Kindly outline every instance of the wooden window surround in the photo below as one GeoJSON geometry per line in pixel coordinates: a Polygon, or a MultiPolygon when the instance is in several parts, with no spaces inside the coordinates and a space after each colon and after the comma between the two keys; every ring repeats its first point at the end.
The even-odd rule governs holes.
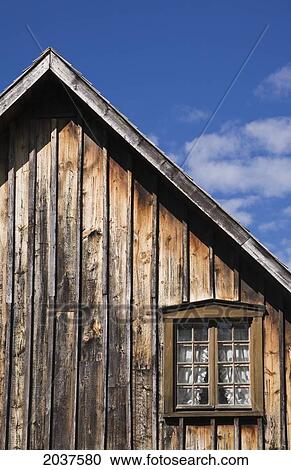
{"type": "Polygon", "coordinates": [[[163,308],[164,330],[164,417],[219,416],[263,416],[263,364],[262,321],[265,310],[265,306],[235,302],[210,300],[206,301],[184,304],[178,306],[163,308]]]}

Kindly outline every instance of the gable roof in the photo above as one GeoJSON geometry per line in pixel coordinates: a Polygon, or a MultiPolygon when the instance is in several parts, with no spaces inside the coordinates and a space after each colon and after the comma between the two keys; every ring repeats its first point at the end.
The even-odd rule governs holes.
{"type": "Polygon", "coordinates": [[[203,190],[181,169],[159,149],[104,97],[76,70],[53,49],[47,48],[34,63],[0,95],[0,118],[49,70],[82,100],[100,117],[165,177],[194,204],[209,217],[225,232],[247,253],[264,268],[284,287],[291,293],[291,271],[271,253],[244,227],[230,215],[209,195],[203,190]]]}

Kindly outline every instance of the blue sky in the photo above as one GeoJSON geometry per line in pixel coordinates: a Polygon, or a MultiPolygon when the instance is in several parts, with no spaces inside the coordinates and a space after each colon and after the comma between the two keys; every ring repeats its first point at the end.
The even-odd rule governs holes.
{"type": "Polygon", "coordinates": [[[51,0],[50,2],[20,1],[6,2],[1,5],[0,49],[1,59],[0,89],[6,87],[40,52],[26,28],[27,23],[43,48],[53,46],[77,68],[117,107],[190,173],[194,180],[217,199],[283,261],[291,267],[291,3],[287,0],[244,0],[230,1],[190,0],[137,2],[132,0],[117,0],[72,2],[51,0]],[[270,25],[268,30],[204,135],[197,141],[199,135],[265,25],[270,25]]]}

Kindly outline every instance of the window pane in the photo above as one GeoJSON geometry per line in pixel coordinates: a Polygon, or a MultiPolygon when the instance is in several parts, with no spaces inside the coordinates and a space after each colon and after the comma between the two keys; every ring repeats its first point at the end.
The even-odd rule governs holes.
{"type": "Polygon", "coordinates": [[[177,404],[192,405],[192,388],[178,387],[177,388],[177,404]]]}
{"type": "Polygon", "coordinates": [[[249,360],[249,345],[247,344],[240,345],[236,343],[234,349],[235,361],[242,362],[248,362],[249,360]]]}
{"type": "Polygon", "coordinates": [[[192,326],[190,325],[179,325],[178,328],[178,341],[192,341],[192,326]]]}
{"type": "Polygon", "coordinates": [[[218,381],[221,383],[232,383],[233,381],[233,367],[231,366],[225,366],[219,365],[218,372],[218,381]]]}
{"type": "Polygon", "coordinates": [[[250,391],[249,387],[235,387],[235,403],[241,405],[249,405],[250,403],[250,391]]]}
{"type": "Polygon", "coordinates": [[[218,394],[219,404],[228,404],[230,405],[234,403],[234,399],[233,388],[231,387],[227,387],[219,386],[218,389],[218,394]]]}
{"type": "Polygon", "coordinates": [[[247,366],[236,366],[235,369],[234,378],[235,376],[235,383],[249,383],[249,367],[247,366]]]}
{"type": "Polygon", "coordinates": [[[178,362],[192,362],[192,346],[190,345],[178,345],[178,362]]]}
{"type": "Polygon", "coordinates": [[[188,367],[180,366],[178,368],[178,381],[179,383],[192,384],[192,367],[188,367]]]}
{"type": "Polygon", "coordinates": [[[233,360],[232,345],[219,344],[218,347],[218,361],[221,362],[232,362],[233,360]]]}
{"type": "Polygon", "coordinates": [[[231,341],[232,339],[232,327],[231,323],[225,321],[221,321],[217,323],[218,327],[218,340],[221,341],[231,341]]]}
{"type": "Polygon", "coordinates": [[[195,353],[194,358],[195,362],[199,362],[204,363],[208,362],[208,346],[206,345],[202,345],[200,346],[196,346],[194,350],[195,350],[195,353]]]}
{"type": "Polygon", "coordinates": [[[208,383],[208,368],[206,367],[194,367],[194,383],[208,383]]]}
{"type": "Polygon", "coordinates": [[[197,341],[207,341],[208,339],[208,326],[206,325],[194,325],[194,340],[197,341]]]}
{"type": "Polygon", "coordinates": [[[176,377],[177,405],[183,406],[197,406],[209,404],[209,367],[217,367],[217,375],[215,379],[217,390],[217,400],[220,405],[239,406],[248,406],[251,402],[250,375],[250,359],[249,324],[246,319],[239,321],[235,320],[231,321],[227,318],[217,320],[217,336],[215,335],[218,341],[213,346],[217,354],[217,365],[210,363],[209,352],[210,345],[208,335],[209,328],[208,323],[193,319],[191,323],[178,323],[177,328],[177,336],[176,377]]]}
{"type": "Polygon", "coordinates": [[[248,340],[249,338],[249,325],[245,323],[241,323],[241,324],[234,325],[234,339],[237,340],[248,340]]]}
{"type": "Polygon", "coordinates": [[[194,387],[193,394],[194,392],[194,399],[193,401],[194,405],[204,405],[208,404],[208,388],[204,387],[194,387]]]}

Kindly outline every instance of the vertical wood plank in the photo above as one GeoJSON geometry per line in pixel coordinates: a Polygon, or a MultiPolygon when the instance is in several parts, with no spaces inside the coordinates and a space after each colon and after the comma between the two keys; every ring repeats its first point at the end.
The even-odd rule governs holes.
{"type": "Polygon", "coordinates": [[[286,317],[285,322],[285,362],[286,384],[286,410],[287,444],[287,448],[291,451],[291,322],[289,317],[286,317]]]}
{"type": "Polygon", "coordinates": [[[215,417],[210,420],[211,430],[211,449],[216,450],[217,448],[217,425],[215,417]]]}
{"type": "Polygon", "coordinates": [[[108,398],[107,421],[107,449],[131,449],[130,380],[130,303],[129,292],[131,288],[129,284],[128,269],[131,269],[130,241],[131,237],[131,218],[132,176],[129,167],[129,157],[121,147],[112,142],[110,149],[109,186],[109,309],[108,329],[109,337],[108,348],[108,398]]]}
{"type": "Polygon", "coordinates": [[[77,369],[78,319],[79,285],[79,245],[80,235],[78,230],[79,206],[79,179],[80,163],[79,159],[82,136],[82,131],[80,126],[71,121],[59,120],[59,157],[58,180],[57,255],[57,301],[55,348],[53,412],[52,449],[73,449],[75,445],[76,401],[77,369]]]}
{"type": "Polygon", "coordinates": [[[213,293],[211,287],[212,281],[211,283],[212,274],[210,245],[211,237],[211,227],[195,212],[191,214],[191,219],[189,222],[189,266],[190,274],[189,272],[190,292],[190,301],[197,301],[211,298],[213,293]]]}
{"type": "Polygon", "coordinates": [[[52,448],[53,437],[52,426],[54,405],[53,407],[54,389],[54,364],[56,323],[56,305],[57,301],[56,294],[57,287],[56,283],[57,279],[57,261],[56,257],[57,253],[57,220],[58,198],[58,123],[56,119],[51,119],[51,158],[50,205],[50,229],[49,234],[51,243],[49,249],[49,269],[48,286],[49,306],[52,325],[50,327],[52,332],[48,346],[48,367],[49,381],[50,385],[47,399],[48,403],[50,420],[48,437],[49,441],[49,448],[52,448]]]}
{"type": "Polygon", "coordinates": [[[14,256],[15,244],[15,192],[16,180],[15,175],[16,171],[15,156],[16,145],[15,144],[16,137],[15,122],[12,122],[9,127],[9,148],[8,171],[8,244],[7,275],[7,292],[6,296],[7,310],[7,316],[9,323],[7,326],[9,333],[9,337],[7,338],[6,349],[5,374],[6,383],[5,384],[3,404],[6,406],[6,425],[3,429],[5,444],[5,449],[9,448],[10,418],[11,392],[12,372],[11,374],[12,354],[13,322],[14,285],[14,266],[15,260],[14,256]]]}
{"type": "Polygon", "coordinates": [[[264,426],[263,422],[264,418],[263,417],[259,417],[257,420],[257,424],[258,440],[258,450],[264,450],[265,445],[264,438],[264,426]]]}
{"type": "Polygon", "coordinates": [[[280,449],[281,443],[281,427],[280,404],[281,395],[280,372],[280,355],[279,332],[279,314],[275,307],[267,301],[266,306],[267,314],[264,318],[263,326],[264,332],[264,393],[264,400],[266,420],[264,434],[265,432],[265,450],[280,449]]]}
{"type": "Polygon", "coordinates": [[[182,450],[186,449],[185,448],[185,422],[184,418],[179,418],[179,448],[182,450]]]}
{"type": "MultiPolygon", "coordinates": [[[[173,213],[176,207],[173,207],[173,212],[161,203],[159,205],[159,271],[158,280],[159,290],[158,294],[159,302],[159,306],[180,304],[183,299],[183,226],[183,222],[176,217],[173,213]]],[[[161,420],[159,430],[159,448],[171,449],[174,448],[179,449],[179,438],[177,441],[177,436],[178,432],[175,428],[175,423],[173,426],[168,423],[161,420]]],[[[164,336],[162,314],[159,318],[159,405],[160,413],[163,413],[163,398],[164,394],[163,387],[163,372],[164,336]]],[[[163,201],[164,194],[162,192],[161,199],[163,201]]]]}
{"type": "Polygon", "coordinates": [[[161,437],[161,440],[159,445],[161,450],[176,450],[181,449],[181,438],[180,434],[181,430],[179,424],[179,420],[175,419],[173,420],[167,420],[162,429],[163,433],[161,437]]]}
{"type": "Polygon", "coordinates": [[[87,131],[84,138],[83,181],[82,254],[82,301],[83,309],[82,313],[79,379],[79,406],[78,429],[78,449],[104,449],[105,419],[105,410],[104,406],[105,388],[104,375],[105,377],[106,364],[104,360],[104,350],[106,346],[106,327],[105,323],[106,313],[103,303],[103,288],[104,270],[106,271],[107,263],[103,261],[103,251],[106,235],[106,208],[103,203],[106,190],[107,168],[107,159],[103,149],[101,130],[92,125],[91,129],[95,136],[91,136],[87,131]]]}
{"type": "Polygon", "coordinates": [[[132,329],[132,378],[133,393],[132,397],[133,429],[133,449],[153,449],[153,415],[152,410],[154,405],[153,374],[154,361],[153,352],[153,331],[156,326],[153,322],[151,280],[153,269],[153,239],[154,197],[152,192],[148,191],[137,179],[134,183],[134,200],[133,223],[134,236],[133,241],[133,306],[132,329]]]}
{"type": "Polygon", "coordinates": [[[7,302],[7,295],[8,281],[7,277],[8,251],[9,250],[8,243],[9,209],[9,185],[8,181],[9,159],[9,134],[0,135],[0,257],[2,265],[0,272],[0,309],[1,313],[0,318],[0,427],[1,431],[0,436],[0,449],[5,449],[6,426],[7,418],[8,373],[6,364],[9,362],[10,324],[10,319],[9,310],[7,302]]]}
{"type": "Polygon", "coordinates": [[[212,429],[210,423],[202,422],[196,425],[190,424],[186,426],[186,441],[185,450],[208,450],[212,449],[212,429]]]}
{"type": "Polygon", "coordinates": [[[159,237],[159,305],[161,306],[178,304],[182,302],[183,288],[183,223],[174,216],[173,213],[161,204],[159,218],[160,222],[159,226],[160,230],[159,237]]]}
{"type": "Polygon", "coordinates": [[[232,450],[235,448],[234,435],[234,427],[233,423],[223,424],[219,423],[217,426],[217,450],[232,450]]]}
{"type": "Polygon", "coordinates": [[[14,313],[13,332],[11,377],[10,410],[9,449],[27,449],[27,434],[29,402],[28,397],[30,378],[29,368],[30,362],[31,305],[30,278],[30,267],[31,259],[28,259],[31,247],[29,216],[30,176],[31,170],[29,156],[29,120],[17,123],[15,137],[15,162],[16,166],[15,185],[16,192],[15,199],[15,255],[14,278],[14,313]]]}
{"type": "Polygon", "coordinates": [[[259,450],[259,442],[258,427],[257,423],[242,423],[241,426],[241,449],[244,450],[259,450]]]}
{"type": "Polygon", "coordinates": [[[35,265],[34,261],[35,243],[35,212],[36,174],[36,157],[37,153],[36,144],[36,120],[33,119],[30,123],[29,161],[29,187],[28,218],[28,245],[27,249],[28,263],[28,275],[27,273],[28,283],[27,302],[28,308],[27,341],[26,374],[29,378],[27,381],[27,386],[25,392],[25,402],[27,402],[27,424],[26,447],[29,448],[30,432],[31,393],[32,372],[33,360],[33,346],[34,310],[34,283],[35,265]]]}
{"type": "Polygon", "coordinates": [[[241,253],[240,258],[240,297],[242,302],[264,305],[264,276],[262,272],[258,267],[254,261],[248,258],[241,253]]]}
{"type": "Polygon", "coordinates": [[[241,436],[240,419],[238,418],[234,418],[234,447],[237,451],[238,450],[241,448],[241,436]]]}
{"type": "Polygon", "coordinates": [[[103,378],[104,394],[104,430],[103,443],[102,447],[106,450],[107,438],[107,415],[108,393],[108,344],[109,334],[108,330],[109,324],[109,310],[108,303],[109,295],[108,291],[109,285],[109,276],[108,272],[109,264],[109,168],[108,145],[108,133],[105,127],[102,134],[103,136],[103,153],[104,175],[105,181],[104,185],[103,198],[103,253],[102,261],[103,267],[103,274],[102,289],[103,299],[104,321],[104,346],[103,350],[104,370],[103,378]]]}
{"type": "Polygon", "coordinates": [[[285,347],[285,322],[284,313],[281,308],[278,310],[279,322],[279,354],[280,376],[280,412],[281,430],[280,428],[281,436],[281,444],[280,448],[284,450],[287,448],[287,402],[286,404],[287,396],[286,378],[285,347]]]}
{"type": "Polygon", "coordinates": [[[51,306],[52,293],[50,291],[50,282],[55,279],[55,241],[56,219],[55,209],[56,179],[55,164],[53,160],[56,156],[52,148],[56,146],[56,123],[49,120],[39,120],[36,132],[36,142],[37,158],[36,170],[35,245],[34,262],[35,266],[34,289],[34,316],[32,358],[33,356],[32,373],[30,427],[30,441],[29,445],[31,449],[48,449],[50,440],[51,379],[52,369],[53,317],[53,310],[51,306]]]}
{"type": "Polygon", "coordinates": [[[239,300],[239,288],[238,265],[238,254],[236,248],[232,242],[228,240],[221,234],[218,231],[215,235],[214,248],[214,260],[215,282],[215,292],[216,298],[226,300],[239,300]]]}
{"type": "Polygon", "coordinates": [[[183,221],[183,289],[182,298],[183,302],[189,302],[190,300],[190,289],[189,268],[190,264],[189,249],[189,236],[188,223],[185,221],[183,221]]]}
{"type": "MultiPolygon", "coordinates": [[[[254,262],[241,254],[240,261],[240,297],[242,302],[257,304],[264,304],[264,281],[263,276],[254,262]]],[[[242,449],[262,449],[264,446],[264,435],[263,428],[260,432],[260,425],[262,420],[258,419],[258,424],[242,424],[241,429],[241,443],[242,449]]]]}
{"type": "MultiPolygon", "coordinates": [[[[153,327],[152,332],[152,336],[153,378],[153,392],[152,415],[152,445],[154,450],[159,449],[159,340],[158,342],[159,334],[158,288],[158,233],[159,227],[158,204],[158,199],[156,191],[153,194],[152,242],[152,261],[151,284],[151,303],[152,321],[153,327]]],[[[155,189],[157,186],[157,177],[155,177],[155,189]]]]}

